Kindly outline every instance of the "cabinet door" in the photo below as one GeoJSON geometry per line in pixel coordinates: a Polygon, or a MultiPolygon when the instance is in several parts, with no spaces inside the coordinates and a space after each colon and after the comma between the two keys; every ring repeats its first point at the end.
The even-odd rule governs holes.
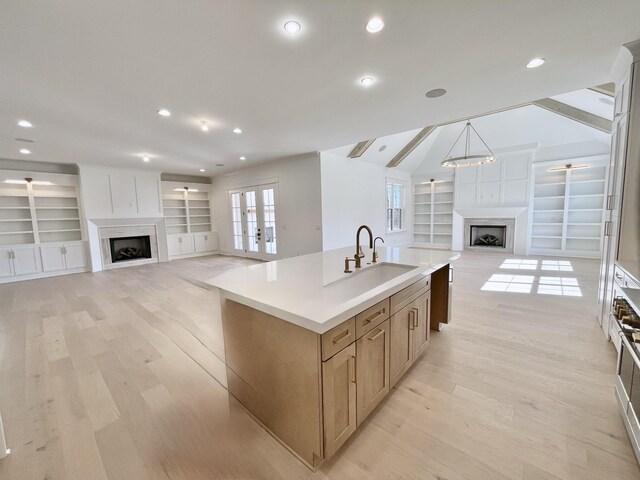
{"type": "Polygon", "coordinates": [[[177,256],[181,254],[181,237],[177,236],[167,236],[168,256],[177,256]]]}
{"type": "Polygon", "coordinates": [[[357,424],[360,425],[363,421],[388,393],[390,388],[389,362],[390,334],[390,321],[386,320],[356,341],[356,352],[357,424]]]}
{"type": "Polygon", "coordinates": [[[393,386],[401,378],[411,365],[413,360],[413,326],[414,304],[410,303],[391,317],[390,322],[390,385],[393,386]]]}
{"type": "Polygon", "coordinates": [[[31,274],[41,272],[41,265],[39,259],[39,248],[34,246],[32,247],[17,247],[12,248],[14,255],[14,271],[16,275],[31,274]]]}
{"type": "Polygon", "coordinates": [[[65,250],[65,264],[67,269],[72,269],[85,268],[87,265],[87,261],[86,248],[84,243],[75,243],[71,244],[67,244],[64,246],[65,250]]]}
{"type": "Polygon", "coordinates": [[[212,232],[207,234],[206,238],[207,244],[207,251],[217,251],[218,249],[218,241],[217,234],[216,232],[212,232]]]}
{"type": "Polygon", "coordinates": [[[43,271],[47,272],[63,270],[65,269],[65,263],[64,258],[63,247],[59,245],[53,245],[49,246],[42,246],[40,247],[42,259],[43,271]]]}
{"type": "Polygon", "coordinates": [[[0,277],[4,277],[11,276],[14,274],[13,270],[12,253],[11,249],[5,248],[0,248],[0,277]]]}
{"type": "Polygon", "coordinates": [[[356,368],[355,364],[356,352],[356,344],[353,343],[323,363],[322,368],[323,394],[324,431],[325,453],[325,459],[330,458],[356,429],[356,368]]]}
{"type": "Polygon", "coordinates": [[[193,254],[195,251],[194,240],[194,236],[192,235],[184,235],[180,237],[181,239],[181,254],[185,255],[188,254],[193,254]]]}
{"type": "Polygon", "coordinates": [[[426,348],[429,339],[430,329],[430,291],[421,296],[413,302],[414,308],[414,328],[413,335],[414,361],[426,348]]]}
{"type": "Polygon", "coordinates": [[[195,243],[195,247],[196,253],[200,253],[209,252],[216,249],[211,246],[212,242],[211,241],[212,233],[206,233],[204,234],[197,234],[193,236],[195,243]]]}

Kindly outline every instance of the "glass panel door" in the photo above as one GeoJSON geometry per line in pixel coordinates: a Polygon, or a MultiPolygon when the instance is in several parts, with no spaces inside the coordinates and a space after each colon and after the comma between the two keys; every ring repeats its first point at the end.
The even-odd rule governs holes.
{"type": "Polygon", "coordinates": [[[277,246],[276,209],[276,183],[258,187],[250,187],[230,192],[230,202],[234,252],[238,255],[265,260],[274,259],[278,253],[277,246]]]}

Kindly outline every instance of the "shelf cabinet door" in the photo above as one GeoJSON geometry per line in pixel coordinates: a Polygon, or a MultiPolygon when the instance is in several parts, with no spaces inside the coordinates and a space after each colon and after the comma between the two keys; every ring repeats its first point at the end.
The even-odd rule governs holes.
{"type": "Polygon", "coordinates": [[[182,239],[181,242],[181,254],[185,255],[188,254],[193,254],[195,251],[194,240],[194,236],[192,235],[185,235],[180,237],[182,239]]]}
{"type": "Polygon", "coordinates": [[[356,352],[357,424],[360,425],[363,421],[389,392],[390,388],[389,360],[390,342],[390,321],[386,320],[356,341],[356,352]]]}
{"type": "Polygon", "coordinates": [[[413,323],[414,307],[413,302],[408,305],[399,311],[390,318],[390,385],[393,386],[404,374],[409,368],[413,361],[413,323]]]}
{"type": "Polygon", "coordinates": [[[202,253],[209,252],[217,250],[217,243],[216,234],[211,232],[203,234],[198,234],[194,235],[195,247],[195,253],[202,253]]]}
{"type": "Polygon", "coordinates": [[[76,243],[72,244],[67,244],[64,246],[65,250],[65,264],[67,269],[72,269],[85,268],[87,265],[87,258],[85,244],[83,243],[76,243]]]}
{"type": "Polygon", "coordinates": [[[40,247],[42,259],[43,271],[48,272],[63,270],[65,269],[65,262],[63,250],[63,247],[59,245],[53,245],[49,246],[42,246],[40,247]]]}
{"type": "Polygon", "coordinates": [[[5,277],[12,276],[14,275],[12,257],[12,253],[11,249],[7,248],[0,248],[0,278],[5,277]]]}
{"type": "Polygon", "coordinates": [[[181,237],[177,236],[167,236],[168,256],[176,256],[181,254],[181,237]]]}
{"type": "Polygon", "coordinates": [[[16,247],[12,248],[14,258],[13,262],[15,275],[19,275],[34,274],[42,271],[41,265],[39,259],[38,247],[34,246],[30,247],[16,247]]]}
{"type": "Polygon", "coordinates": [[[414,360],[422,354],[426,348],[428,343],[430,332],[430,291],[421,296],[413,302],[414,309],[413,351],[414,350],[413,356],[414,360]]]}
{"type": "Polygon", "coordinates": [[[323,401],[325,459],[330,458],[350,436],[356,430],[356,368],[355,364],[356,352],[356,343],[352,344],[322,363],[323,401]]]}

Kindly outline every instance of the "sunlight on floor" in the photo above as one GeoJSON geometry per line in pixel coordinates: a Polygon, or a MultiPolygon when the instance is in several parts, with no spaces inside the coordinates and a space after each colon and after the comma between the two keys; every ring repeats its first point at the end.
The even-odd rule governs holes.
{"type": "MultiPolygon", "coordinates": [[[[541,295],[549,295],[581,297],[582,293],[576,277],[562,277],[527,275],[499,274],[493,274],[480,289],[484,291],[518,293],[525,293],[529,294],[533,291],[541,295]]],[[[540,270],[548,272],[573,272],[573,267],[570,261],[558,260],[536,260],[514,259],[506,259],[500,266],[500,270],[521,270],[536,271],[540,262],[540,270]]]]}

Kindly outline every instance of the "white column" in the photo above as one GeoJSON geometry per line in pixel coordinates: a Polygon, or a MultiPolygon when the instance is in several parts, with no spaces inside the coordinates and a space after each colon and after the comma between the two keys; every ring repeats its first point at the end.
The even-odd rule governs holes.
{"type": "Polygon", "coordinates": [[[0,459],[1,459],[5,457],[10,453],[10,449],[7,449],[6,444],[3,427],[1,415],[0,416],[0,459]]]}

